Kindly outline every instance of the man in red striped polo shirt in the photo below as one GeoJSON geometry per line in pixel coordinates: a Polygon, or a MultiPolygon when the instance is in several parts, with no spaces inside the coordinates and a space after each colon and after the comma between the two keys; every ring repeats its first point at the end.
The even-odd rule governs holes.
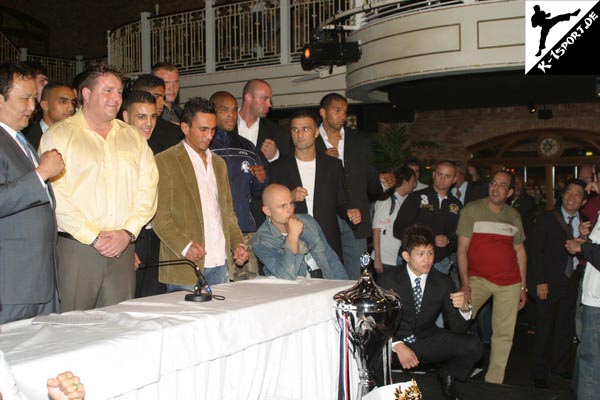
{"type": "Polygon", "coordinates": [[[463,292],[471,299],[474,315],[493,296],[492,329],[493,331],[489,367],[485,377],[486,382],[502,384],[509,354],[511,349],[518,310],[524,307],[526,300],[526,252],[523,244],[525,237],[520,216],[516,210],[506,204],[506,199],[513,194],[514,182],[510,174],[504,171],[498,171],[493,175],[489,185],[489,194],[487,198],[471,202],[461,212],[457,232],[459,238],[457,254],[463,292]]]}

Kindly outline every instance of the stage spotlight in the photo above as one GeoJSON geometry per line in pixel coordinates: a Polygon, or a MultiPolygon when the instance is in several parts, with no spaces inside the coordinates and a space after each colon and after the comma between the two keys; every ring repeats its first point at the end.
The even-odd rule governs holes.
{"type": "Polygon", "coordinates": [[[312,42],[304,46],[301,58],[301,63],[302,69],[308,71],[320,67],[342,66],[352,62],[357,62],[361,56],[361,50],[358,42],[348,42],[328,41],[326,42],[312,42]]]}

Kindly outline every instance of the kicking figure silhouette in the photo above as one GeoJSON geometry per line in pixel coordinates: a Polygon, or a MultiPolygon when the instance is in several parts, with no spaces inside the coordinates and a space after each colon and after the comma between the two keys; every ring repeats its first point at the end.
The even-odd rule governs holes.
{"type": "Polygon", "coordinates": [[[581,10],[579,9],[571,13],[563,14],[550,19],[550,13],[546,13],[540,9],[540,5],[535,5],[534,8],[535,12],[531,19],[532,26],[535,27],[539,26],[542,28],[538,53],[537,52],[536,57],[540,56],[543,49],[545,49],[545,44],[547,36],[551,28],[555,26],[559,22],[563,21],[567,21],[573,16],[577,16],[581,10]]]}

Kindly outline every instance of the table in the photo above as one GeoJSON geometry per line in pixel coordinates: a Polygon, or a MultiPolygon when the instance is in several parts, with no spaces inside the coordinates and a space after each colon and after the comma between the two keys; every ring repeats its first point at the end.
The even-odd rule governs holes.
{"type": "MultiPolygon", "coordinates": [[[[348,281],[301,279],[290,281],[266,278],[213,286],[214,293],[225,296],[226,300],[203,303],[184,302],[184,292],[179,292],[128,301],[106,308],[66,314],[78,315],[85,314],[105,315],[107,322],[98,325],[82,326],[32,325],[30,319],[0,326],[0,346],[22,392],[32,399],[45,398],[45,383],[47,378],[65,370],[71,370],[81,377],[86,387],[86,399],[212,399],[336,399],[339,365],[339,337],[333,321],[333,294],[354,284],[348,281]]],[[[351,381],[356,383],[356,364],[351,367],[351,381]]]]}

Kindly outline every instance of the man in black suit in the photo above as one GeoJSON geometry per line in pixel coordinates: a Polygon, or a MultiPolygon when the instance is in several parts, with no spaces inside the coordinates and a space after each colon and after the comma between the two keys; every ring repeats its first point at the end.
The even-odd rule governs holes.
{"type": "Polygon", "coordinates": [[[268,166],[270,162],[272,162],[287,155],[291,150],[291,145],[289,133],[275,123],[267,119],[266,117],[272,105],[271,99],[273,95],[271,87],[266,81],[259,79],[251,79],[244,85],[242,96],[242,106],[238,114],[237,126],[239,135],[251,141],[260,152],[264,166],[268,166]]]}
{"type": "Polygon", "coordinates": [[[165,83],[163,79],[157,76],[150,74],[145,74],[138,77],[133,86],[133,90],[139,90],[148,92],[156,99],[156,109],[158,117],[148,143],[155,155],[177,144],[182,140],[184,136],[179,125],[172,123],[165,119],[160,118],[165,110],[166,99],[165,90],[165,83]]]}
{"type": "Polygon", "coordinates": [[[438,373],[438,381],[442,388],[443,395],[448,399],[461,399],[455,388],[455,380],[467,380],[475,363],[481,358],[482,344],[478,339],[466,333],[471,317],[471,306],[463,292],[456,292],[451,279],[433,268],[435,235],[431,229],[423,225],[414,225],[407,228],[402,239],[403,250],[401,255],[407,263],[406,267],[386,271],[378,277],[378,282],[381,287],[393,290],[399,294],[403,302],[400,314],[400,324],[393,338],[393,349],[404,369],[412,369],[422,364],[441,363],[445,364],[438,373]],[[436,320],[440,311],[443,315],[444,320],[449,329],[436,327],[436,320]]]}
{"type": "Polygon", "coordinates": [[[51,83],[44,86],[41,95],[40,108],[42,112],[42,116],[40,120],[31,123],[28,127],[23,130],[23,134],[37,151],[41,137],[53,124],[74,115],[76,101],[73,89],[69,86],[61,84],[55,84],[51,83]]]}
{"type": "MultiPolygon", "coordinates": [[[[360,210],[363,222],[359,225],[350,224],[342,218],[338,219],[339,228],[342,236],[343,256],[344,267],[351,279],[359,279],[361,272],[359,258],[367,249],[367,238],[372,236],[372,224],[369,201],[375,201],[382,195],[383,191],[374,162],[374,156],[371,144],[368,137],[359,134],[355,131],[345,128],[348,105],[346,98],[336,93],[330,93],[322,98],[320,105],[320,115],[323,121],[319,129],[320,135],[317,141],[317,151],[325,153],[342,161],[349,193],[350,202],[360,210]]],[[[393,187],[395,182],[391,181],[388,186],[393,187]]]]}
{"type": "Polygon", "coordinates": [[[452,195],[459,199],[463,206],[473,201],[487,197],[487,193],[488,189],[486,184],[482,182],[476,182],[467,180],[467,173],[463,163],[456,163],[456,182],[454,186],[450,191],[452,195]]]}
{"type": "Polygon", "coordinates": [[[342,248],[339,228],[336,215],[354,225],[360,226],[362,214],[359,210],[351,207],[351,203],[348,198],[343,169],[340,161],[323,153],[317,153],[315,142],[319,134],[316,116],[310,111],[301,110],[294,113],[291,122],[291,135],[295,147],[295,151],[282,159],[273,163],[271,170],[271,183],[279,183],[289,188],[292,192],[292,197],[295,204],[297,214],[309,214],[315,218],[321,227],[329,244],[342,260],[342,248]]]}
{"type": "Polygon", "coordinates": [[[530,246],[532,271],[536,286],[536,332],[534,346],[534,358],[532,375],[536,388],[548,388],[548,376],[550,372],[566,378],[570,376],[570,361],[573,349],[572,340],[575,334],[575,316],[578,288],[582,267],[578,267],[579,259],[568,254],[564,245],[566,241],[579,236],[579,225],[588,219],[579,211],[586,200],[585,182],[579,179],[572,179],[566,182],[562,198],[562,204],[560,208],[547,212],[540,216],[535,225],[530,246]]]}
{"type": "MultiPolygon", "coordinates": [[[[160,240],[152,228],[151,224],[147,224],[140,232],[135,243],[135,250],[134,267],[136,271],[136,283],[134,297],[137,298],[166,293],[166,285],[158,281],[158,269],[160,245],[160,240]]],[[[156,103],[156,98],[149,92],[142,90],[133,90],[128,95],[123,113],[123,120],[130,125],[135,126],[146,139],[154,154],[158,153],[163,148],[156,142],[151,140],[156,132],[155,126],[159,120],[156,103]]],[[[163,120],[168,125],[177,126],[163,120]]]]}
{"type": "Polygon", "coordinates": [[[58,311],[56,275],[56,257],[57,227],[54,212],[55,199],[48,180],[62,173],[65,165],[60,153],[53,149],[44,153],[38,158],[34,150],[20,131],[27,126],[36,104],[36,86],[34,71],[20,63],[1,63],[0,69],[0,272],[0,324],[58,311]]]}
{"type": "Polygon", "coordinates": [[[535,199],[527,193],[522,175],[515,175],[515,186],[513,194],[507,201],[510,205],[518,211],[521,217],[524,231],[527,238],[531,237],[532,230],[534,224],[536,208],[535,199]]]}

